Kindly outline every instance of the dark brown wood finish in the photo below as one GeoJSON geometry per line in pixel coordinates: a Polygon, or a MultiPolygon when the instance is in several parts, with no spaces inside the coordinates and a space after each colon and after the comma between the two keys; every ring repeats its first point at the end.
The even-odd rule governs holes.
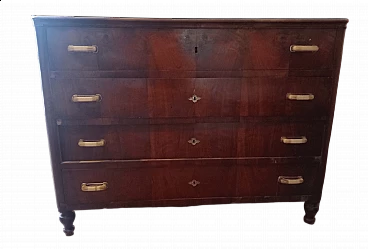
{"type": "Polygon", "coordinates": [[[63,161],[98,160],[139,159],[202,158],[247,157],[256,157],[269,156],[273,157],[290,156],[320,156],[324,130],[323,123],[284,123],[265,122],[255,124],[239,125],[235,123],[218,124],[204,123],[206,124],[162,125],[94,126],[60,126],[61,153],[63,161]],[[281,142],[281,137],[294,138],[304,136],[309,140],[304,144],[285,144],[281,142]],[[106,145],[99,147],[80,147],[78,143],[80,139],[87,141],[98,141],[103,139],[106,145]],[[196,140],[193,145],[192,139],[196,140]]]}
{"type": "Polygon", "coordinates": [[[50,28],[48,31],[48,45],[50,53],[50,66],[51,70],[142,70],[148,69],[153,70],[169,70],[188,71],[195,70],[195,59],[194,55],[195,39],[195,30],[175,29],[167,29],[163,30],[157,29],[128,29],[94,28],[50,28]],[[69,45],[96,45],[98,49],[98,53],[70,53],[67,49],[69,45]]]}
{"type": "Polygon", "coordinates": [[[304,203],[305,214],[304,219],[305,223],[312,225],[315,223],[315,216],[319,210],[319,202],[314,200],[309,200],[304,203]]]}
{"type": "Polygon", "coordinates": [[[115,29],[101,29],[91,28],[87,29],[79,28],[66,28],[47,28],[47,37],[49,52],[51,70],[104,70],[108,69],[112,70],[125,68],[128,69],[143,69],[147,68],[147,52],[145,44],[144,34],[138,30],[129,29],[125,30],[115,29]],[[98,45],[98,53],[70,53],[67,49],[69,45],[98,45]]]}
{"type": "Polygon", "coordinates": [[[313,116],[320,117],[329,115],[329,108],[332,95],[331,88],[333,83],[331,78],[327,77],[258,77],[254,78],[244,78],[241,91],[241,107],[240,116],[313,116]],[[290,100],[286,97],[288,93],[305,94],[314,94],[314,99],[309,101],[300,101],[290,100]]]}
{"type": "Polygon", "coordinates": [[[149,117],[148,104],[148,93],[146,79],[111,79],[113,78],[101,79],[86,78],[84,79],[66,79],[62,80],[56,79],[50,79],[53,95],[53,99],[54,107],[57,117],[62,118],[66,117],[77,118],[109,117],[144,118],[149,117]],[[80,103],[72,101],[72,96],[76,94],[81,95],[91,95],[100,94],[101,100],[97,102],[92,102],[80,103]]]}
{"type": "Polygon", "coordinates": [[[201,71],[198,70],[194,71],[173,71],[165,70],[167,71],[145,70],[131,70],[97,71],[50,71],[50,77],[53,78],[65,79],[78,78],[146,78],[149,74],[150,79],[163,78],[167,79],[186,78],[241,78],[264,77],[269,77],[273,76],[278,77],[284,76],[301,77],[331,77],[334,71],[330,69],[298,70],[300,69],[286,69],[274,70],[270,69],[264,70],[255,70],[249,69],[251,70],[225,71],[217,71],[213,70],[201,71]]]}
{"type": "Polygon", "coordinates": [[[304,181],[302,184],[288,185],[283,184],[279,183],[278,186],[278,195],[283,196],[307,195],[311,195],[315,181],[316,173],[320,166],[319,164],[303,164],[293,165],[290,164],[286,165],[279,165],[279,176],[302,176],[304,181]]]}
{"type": "Polygon", "coordinates": [[[315,122],[311,123],[307,122],[299,123],[280,123],[266,122],[261,123],[249,124],[239,128],[238,131],[238,155],[241,156],[260,157],[264,156],[269,157],[305,156],[320,156],[322,147],[321,146],[324,134],[324,125],[320,122],[315,122]],[[303,136],[307,138],[307,142],[302,144],[286,144],[281,141],[281,137],[292,138],[298,138],[303,136]]]}
{"type": "Polygon", "coordinates": [[[256,117],[213,117],[171,118],[104,118],[78,119],[57,119],[57,125],[62,126],[94,125],[139,125],[146,124],[153,125],[172,124],[170,125],[179,124],[186,124],[209,123],[239,123],[239,125],[244,124],[257,124],[265,122],[277,122],[281,123],[290,122],[302,122],[306,121],[306,119],[310,122],[319,121],[326,122],[327,117],[312,117],[294,116],[286,117],[288,116],[280,117],[282,116],[274,117],[265,117],[260,116],[256,117]]]}
{"type": "Polygon", "coordinates": [[[234,194],[235,168],[228,165],[215,166],[211,165],[205,165],[191,164],[180,167],[170,166],[166,163],[161,166],[142,168],[127,168],[108,170],[63,170],[64,181],[66,188],[66,203],[72,204],[103,203],[117,201],[134,201],[151,200],[180,199],[222,197],[230,197],[234,194]],[[80,191],[82,181],[87,182],[108,182],[108,188],[104,191],[90,193],[80,191]]]}
{"type": "Polygon", "coordinates": [[[99,117],[147,118],[174,117],[216,117],[221,116],[230,117],[239,116],[241,80],[232,78],[226,79],[144,79],[137,78],[133,79],[89,79],[51,79],[55,107],[58,117],[86,118],[99,117]],[[100,102],[76,103],[72,101],[73,94],[86,95],[93,95],[98,94],[102,97],[100,102]],[[200,98],[197,102],[190,100],[194,95],[200,98]]]}
{"type": "Polygon", "coordinates": [[[245,203],[259,203],[282,202],[297,202],[306,201],[312,196],[308,195],[300,195],[296,196],[257,196],[235,197],[215,198],[217,197],[205,198],[179,199],[160,200],[154,201],[130,201],[126,202],[122,201],[114,202],[103,203],[83,204],[62,204],[64,208],[68,208],[76,210],[101,209],[112,208],[153,207],[182,207],[204,205],[228,204],[245,203]]]}
{"type": "Polygon", "coordinates": [[[174,80],[168,79],[148,79],[149,105],[149,116],[153,118],[154,117],[193,117],[195,113],[194,104],[189,99],[193,94],[195,87],[194,85],[195,83],[193,79],[178,79],[174,80]]]}
{"type": "Polygon", "coordinates": [[[274,29],[252,30],[238,29],[199,29],[197,32],[198,47],[197,60],[197,70],[233,71],[245,69],[318,69],[331,68],[333,57],[333,50],[336,31],[333,29],[320,30],[274,29]],[[318,44],[320,48],[319,53],[306,53],[302,54],[294,53],[290,54],[289,49],[290,45],[314,45],[318,44]]]}
{"type": "Polygon", "coordinates": [[[33,19],[36,26],[61,27],[121,27],[149,28],[160,27],[171,27],[188,28],[192,27],[213,28],[225,28],[229,29],[246,28],[267,28],[271,27],[275,28],[289,28],[293,27],[304,28],[336,28],[345,27],[349,19],[341,18],[255,18],[224,18],[226,19],[216,18],[211,19],[205,18],[140,18],[118,17],[92,17],[80,16],[76,17],[70,16],[34,16],[33,19]]]}
{"type": "Polygon", "coordinates": [[[278,165],[274,164],[261,164],[259,165],[240,165],[237,167],[236,192],[236,197],[253,196],[278,196],[278,181],[277,183],[278,175],[278,165]]]}
{"type": "Polygon", "coordinates": [[[147,49],[149,57],[149,69],[157,71],[163,70],[178,71],[176,72],[185,71],[192,71],[196,69],[194,53],[196,37],[195,34],[195,30],[178,29],[174,30],[168,29],[155,29],[147,31],[147,49]]]}
{"type": "Polygon", "coordinates": [[[177,199],[212,198],[240,198],[250,196],[299,196],[311,194],[315,172],[319,164],[298,165],[292,164],[280,165],[276,164],[256,165],[244,165],[230,161],[219,163],[219,161],[210,160],[206,162],[194,161],[160,162],[142,164],[138,162],[134,166],[113,168],[99,169],[69,169],[63,170],[63,177],[66,188],[66,203],[71,205],[115,202],[172,200],[177,199]],[[80,191],[82,182],[108,182],[107,190],[90,193],[80,191]],[[279,176],[295,177],[300,176],[304,178],[304,183],[299,185],[286,185],[277,181],[279,176]]]}
{"type": "Polygon", "coordinates": [[[334,59],[333,63],[334,69],[333,79],[334,83],[332,89],[333,96],[330,107],[330,113],[326,131],[326,135],[323,143],[323,147],[321,167],[316,175],[316,181],[314,185],[312,197],[305,203],[305,208],[306,214],[304,218],[304,221],[309,224],[314,224],[315,220],[315,216],[319,209],[320,200],[321,200],[324,181],[326,170],[328,150],[332,128],[334,113],[337,91],[341,64],[342,58],[343,47],[345,32],[346,27],[342,27],[336,30],[336,35],[337,39],[334,50],[334,59]]]}
{"type": "Polygon", "coordinates": [[[250,165],[239,165],[237,169],[237,190],[236,197],[253,196],[296,196],[309,195],[311,194],[315,178],[315,173],[320,164],[313,163],[315,164],[263,164],[254,166],[250,165]],[[278,182],[278,176],[289,177],[302,177],[304,181],[302,184],[289,185],[278,182]]]}
{"type": "Polygon", "coordinates": [[[331,69],[333,58],[333,53],[336,31],[332,29],[319,30],[315,29],[264,29],[260,31],[256,30],[234,29],[139,29],[126,28],[124,29],[112,28],[72,28],[49,28],[47,34],[50,57],[50,69],[55,71],[94,70],[142,70],[165,71],[206,71],[210,70],[219,71],[234,71],[252,69],[331,69]],[[320,46],[318,53],[290,53],[289,45],[316,45],[320,46]],[[97,46],[99,52],[93,53],[70,53],[67,49],[69,45],[97,46]]]}
{"type": "Polygon", "coordinates": [[[75,221],[75,216],[76,216],[74,211],[65,211],[61,213],[60,214],[59,219],[62,224],[64,225],[64,229],[63,230],[66,236],[71,236],[74,234],[75,226],[73,225],[74,219],[75,221]]]}
{"type": "Polygon", "coordinates": [[[153,206],[179,206],[230,203],[288,201],[306,201],[304,222],[313,224],[319,207],[326,168],[328,148],[332,125],[344,36],[347,19],[160,19],[73,17],[34,17],[37,35],[45,105],[46,118],[57,203],[66,236],[74,233],[74,210],[83,209],[153,206]],[[105,191],[85,192],[81,190],[81,183],[107,182],[108,187],[105,191]],[[75,95],[101,95],[100,102],[76,103],[71,99],[75,95]],[[68,45],[83,46],[98,46],[96,53],[68,52],[68,45]],[[315,52],[290,52],[290,45],[317,45],[320,49],[315,52]],[[90,141],[104,139],[105,143],[103,147],[79,147],[79,139],[90,141]],[[281,142],[281,136],[292,138],[304,136],[308,139],[305,144],[285,144],[281,142]],[[287,93],[314,95],[312,100],[288,100],[287,93]],[[280,176],[291,178],[288,185],[279,181],[280,176]]]}
{"type": "Polygon", "coordinates": [[[195,110],[195,116],[200,117],[235,117],[239,116],[240,112],[241,91],[241,80],[239,79],[228,78],[224,79],[201,78],[195,80],[195,87],[193,93],[197,96],[201,98],[197,103],[193,103],[195,110]]]}
{"type": "Polygon", "coordinates": [[[38,53],[41,71],[42,87],[44,98],[45,116],[49,147],[53,176],[55,193],[56,197],[57,207],[60,213],[67,211],[61,207],[61,203],[64,203],[64,194],[61,171],[60,170],[61,159],[60,156],[60,146],[58,136],[58,132],[56,123],[55,118],[55,111],[54,111],[52,98],[51,89],[49,81],[49,69],[48,64],[49,62],[47,48],[47,37],[46,28],[36,26],[37,43],[38,47],[38,53]]]}
{"type": "Polygon", "coordinates": [[[59,118],[110,118],[114,117],[129,118],[161,118],[184,117],[227,117],[250,116],[304,116],[327,117],[329,113],[329,108],[332,95],[331,89],[332,83],[332,78],[326,77],[256,77],[239,79],[235,78],[206,78],[164,79],[120,78],[96,79],[87,78],[77,79],[51,79],[55,111],[59,118]],[[73,94],[88,95],[100,94],[102,99],[98,102],[78,103],[72,102],[73,94]],[[300,101],[290,100],[286,97],[288,93],[305,94],[313,94],[315,99],[308,101],[300,101]],[[200,98],[195,103],[189,99],[195,95],[200,98]]]}

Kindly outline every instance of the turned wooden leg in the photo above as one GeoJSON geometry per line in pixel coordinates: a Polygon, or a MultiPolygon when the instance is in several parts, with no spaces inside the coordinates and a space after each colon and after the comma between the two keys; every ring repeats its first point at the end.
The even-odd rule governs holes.
{"type": "Polygon", "coordinates": [[[75,220],[75,216],[76,216],[74,211],[67,211],[60,213],[59,219],[62,224],[64,225],[64,229],[63,230],[67,237],[68,236],[72,236],[74,233],[75,228],[73,224],[74,220],[75,220]]]}
{"type": "Polygon", "coordinates": [[[304,221],[305,223],[313,225],[315,222],[315,216],[319,210],[319,200],[318,202],[314,201],[309,201],[309,200],[304,203],[304,207],[305,213],[306,213],[304,217],[304,221]]]}

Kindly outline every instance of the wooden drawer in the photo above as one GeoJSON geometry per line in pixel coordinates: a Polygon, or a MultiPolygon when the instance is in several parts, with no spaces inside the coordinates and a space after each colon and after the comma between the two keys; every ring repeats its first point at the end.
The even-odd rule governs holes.
{"type": "Polygon", "coordinates": [[[323,30],[313,29],[259,29],[255,30],[249,29],[199,29],[197,32],[198,48],[197,61],[197,70],[215,70],[222,71],[262,69],[331,69],[333,65],[333,55],[336,32],[334,29],[327,29],[323,30]],[[316,45],[320,49],[316,52],[290,52],[290,45],[316,45]]]}
{"type": "Polygon", "coordinates": [[[319,164],[315,163],[316,164],[303,164],[299,165],[293,164],[275,164],[253,165],[238,165],[237,170],[237,181],[236,196],[240,197],[253,196],[282,196],[305,195],[311,195],[319,164]]]}
{"type": "Polygon", "coordinates": [[[168,161],[164,162],[134,163],[127,165],[116,163],[101,164],[100,168],[82,169],[64,169],[62,174],[66,204],[81,204],[142,201],[151,201],[177,199],[206,198],[216,198],[278,196],[311,195],[319,163],[298,165],[292,164],[238,164],[234,161],[216,160],[205,161],[199,160],[191,160],[189,161],[168,161]],[[101,183],[98,190],[94,187],[81,189],[83,182],[90,186],[94,183],[101,183]]]}
{"type": "Polygon", "coordinates": [[[50,69],[58,71],[69,70],[77,70],[81,71],[90,70],[188,70],[190,71],[195,70],[195,56],[194,58],[195,37],[194,30],[180,29],[144,29],[122,28],[92,28],[60,27],[60,28],[47,28],[47,38],[49,51],[50,69]],[[81,46],[97,46],[97,52],[68,52],[68,45],[81,46]]]}
{"type": "Polygon", "coordinates": [[[247,78],[243,79],[241,93],[240,116],[298,116],[315,117],[328,116],[330,111],[330,103],[332,96],[332,79],[327,77],[261,77],[257,78],[247,78]]]}
{"type": "Polygon", "coordinates": [[[319,169],[319,164],[300,164],[296,165],[279,165],[278,186],[278,195],[281,196],[306,195],[312,194],[312,191],[316,177],[320,174],[319,169]],[[284,182],[280,179],[282,178],[292,180],[289,182],[284,182]],[[301,177],[304,181],[300,184],[296,184],[301,177]]]}
{"type": "Polygon", "coordinates": [[[53,94],[54,108],[58,117],[89,118],[147,118],[184,117],[226,117],[249,116],[328,116],[331,96],[331,78],[323,77],[262,77],[256,78],[231,79],[227,78],[221,79],[209,78],[187,79],[117,79],[51,79],[53,94]],[[73,102],[73,95],[87,95],[100,97],[90,102],[73,102]],[[304,97],[308,95],[313,96],[310,100],[291,100],[287,98],[288,94],[292,94],[304,97]]]}
{"type": "Polygon", "coordinates": [[[85,160],[133,159],[168,158],[232,157],[236,157],[236,129],[234,124],[201,124],[193,125],[189,124],[183,125],[158,125],[106,126],[63,126],[60,128],[62,156],[64,161],[85,160]],[[81,139],[98,141],[105,140],[104,146],[98,147],[80,147],[78,144],[81,139]]]}
{"type": "Polygon", "coordinates": [[[110,169],[76,170],[63,170],[63,178],[65,198],[67,204],[105,203],[105,202],[154,200],[175,199],[196,198],[229,197],[234,195],[235,181],[235,167],[228,165],[220,165],[217,163],[204,163],[194,161],[182,163],[178,162],[164,163],[166,162],[158,163],[144,167],[126,167],[110,169]],[[107,181],[107,189],[95,192],[86,192],[81,190],[82,183],[101,183],[107,181]]]}
{"type": "Polygon", "coordinates": [[[290,157],[313,156],[321,156],[322,144],[325,127],[323,122],[296,122],[278,123],[263,121],[265,122],[247,123],[238,127],[238,140],[237,147],[238,151],[237,155],[240,157],[290,157]],[[281,138],[298,138],[294,141],[285,140],[281,142],[281,138]]]}
{"type": "Polygon", "coordinates": [[[255,30],[249,29],[175,29],[103,28],[55,27],[47,29],[47,36],[50,66],[51,70],[59,71],[70,70],[74,71],[99,70],[140,70],[205,71],[209,70],[222,71],[233,71],[257,69],[331,69],[333,65],[333,51],[335,42],[336,30],[332,29],[259,29],[255,30]],[[290,45],[316,45],[320,49],[316,52],[290,52],[290,45]],[[95,52],[68,52],[68,45],[79,46],[96,46],[95,52]]]}
{"type": "Polygon", "coordinates": [[[118,117],[123,118],[138,118],[187,117],[228,117],[239,116],[239,105],[240,99],[241,79],[142,79],[95,79],[89,78],[87,79],[52,79],[51,81],[53,92],[54,107],[58,117],[89,118],[114,118],[118,117]],[[91,102],[76,102],[72,100],[75,95],[86,96],[98,96],[98,98],[89,100],[91,102]]]}
{"type": "Polygon", "coordinates": [[[60,126],[59,130],[60,134],[62,157],[63,161],[96,160],[142,159],[198,158],[256,157],[264,157],[271,156],[275,157],[292,156],[320,156],[324,129],[323,123],[279,123],[266,122],[252,124],[218,123],[171,125],[125,125],[103,126],[60,126]],[[295,141],[302,144],[286,144],[281,141],[281,137],[292,138],[306,137],[295,141]],[[87,143],[80,144],[81,139],[87,143]],[[91,143],[88,141],[97,141],[91,143]]]}

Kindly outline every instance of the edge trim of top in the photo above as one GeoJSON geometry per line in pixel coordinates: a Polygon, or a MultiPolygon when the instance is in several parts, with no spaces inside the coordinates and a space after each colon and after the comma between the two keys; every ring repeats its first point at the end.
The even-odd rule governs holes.
{"type": "Polygon", "coordinates": [[[192,27],[200,27],[226,25],[250,27],[255,26],[263,27],[283,25],[298,26],[310,25],[314,26],[345,27],[349,20],[345,18],[227,18],[229,19],[219,18],[147,18],[125,17],[117,17],[71,16],[32,16],[35,26],[106,26],[108,25],[125,27],[148,26],[159,26],[163,25],[172,26],[177,26],[182,25],[192,27]]]}

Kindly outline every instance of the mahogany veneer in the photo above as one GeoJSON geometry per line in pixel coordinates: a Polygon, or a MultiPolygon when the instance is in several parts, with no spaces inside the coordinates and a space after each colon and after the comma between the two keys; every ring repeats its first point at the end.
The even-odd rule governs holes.
{"type": "Polygon", "coordinates": [[[332,125],[345,30],[348,19],[160,19],[34,16],[37,37],[50,150],[58,208],[65,235],[73,235],[75,214],[74,210],[127,207],[187,206],[192,205],[256,202],[305,201],[305,222],[313,225],[321,197],[332,125]]]}

